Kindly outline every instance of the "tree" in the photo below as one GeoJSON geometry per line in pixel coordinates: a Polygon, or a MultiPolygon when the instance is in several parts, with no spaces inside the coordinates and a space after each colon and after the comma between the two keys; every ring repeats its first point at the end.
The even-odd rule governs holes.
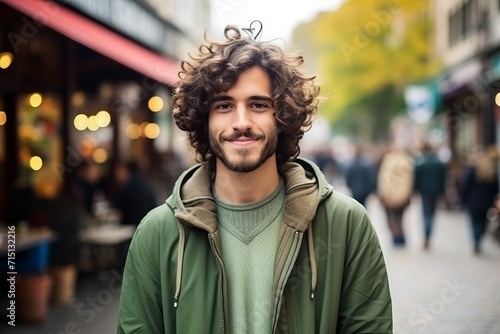
{"type": "Polygon", "coordinates": [[[336,11],[323,13],[310,22],[300,25],[294,32],[293,41],[302,49],[306,50],[307,60],[315,63],[314,67],[321,85],[323,94],[327,98],[321,105],[321,113],[332,122],[355,135],[367,130],[373,139],[379,139],[387,133],[387,123],[382,125],[404,109],[403,96],[404,87],[411,83],[425,83],[439,68],[439,62],[431,57],[430,33],[431,29],[427,0],[421,0],[398,2],[389,2],[382,0],[346,0],[336,11]]]}

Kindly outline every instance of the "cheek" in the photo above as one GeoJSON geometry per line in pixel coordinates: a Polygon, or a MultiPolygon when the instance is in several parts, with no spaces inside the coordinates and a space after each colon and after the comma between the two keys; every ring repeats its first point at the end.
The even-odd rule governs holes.
{"type": "Polygon", "coordinates": [[[216,114],[212,115],[209,115],[208,120],[208,124],[207,124],[209,132],[213,134],[221,133],[224,132],[228,125],[227,117],[224,117],[224,115],[216,114]]]}
{"type": "Polygon", "coordinates": [[[212,112],[210,113],[209,113],[207,122],[209,128],[217,127],[217,124],[221,122],[221,116],[217,114],[212,112]]]}
{"type": "Polygon", "coordinates": [[[262,123],[266,125],[263,127],[267,133],[271,134],[272,133],[278,133],[278,122],[274,117],[271,119],[267,119],[262,123]]]}

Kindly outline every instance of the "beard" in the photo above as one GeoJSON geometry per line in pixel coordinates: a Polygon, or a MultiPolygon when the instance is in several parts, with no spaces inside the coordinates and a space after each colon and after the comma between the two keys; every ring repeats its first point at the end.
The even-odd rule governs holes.
{"type": "Polygon", "coordinates": [[[267,137],[264,135],[258,135],[249,130],[243,132],[236,130],[232,135],[227,137],[221,135],[218,140],[213,133],[209,132],[209,141],[211,150],[214,155],[218,159],[231,171],[241,173],[248,173],[256,170],[276,152],[278,140],[277,130],[273,129],[267,137]],[[241,137],[250,138],[254,140],[264,140],[264,146],[255,159],[250,156],[255,148],[249,147],[236,148],[236,153],[229,153],[223,149],[221,142],[234,140],[241,137]]]}

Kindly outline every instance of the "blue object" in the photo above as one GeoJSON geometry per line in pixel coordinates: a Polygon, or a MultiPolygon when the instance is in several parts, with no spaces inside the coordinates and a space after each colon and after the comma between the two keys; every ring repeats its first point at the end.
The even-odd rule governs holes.
{"type": "Polygon", "coordinates": [[[3,271],[8,272],[12,272],[34,274],[41,273],[45,272],[48,266],[50,250],[50,242],[43,242],[27,250],[20,252],[16,252],[15,259],[12,260],[14,264],[14,268],[9,268],[9,262],[5,259],[3,259],[3,271]]]}

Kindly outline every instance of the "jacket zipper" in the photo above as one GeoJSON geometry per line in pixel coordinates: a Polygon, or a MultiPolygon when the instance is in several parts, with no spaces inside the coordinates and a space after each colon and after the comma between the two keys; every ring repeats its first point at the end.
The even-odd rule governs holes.
{"type": "Polygon", "coordinates": [[[293,266],[299,250],[300,250],[300,233],[297,231],[295,231],[289,255],[287,258],[285,266],[279,278],[277,286],[277,291],[280,291],[277,295],[277,299],[275,303],[273,314],[273,328],[272,333],[276,333],[277,328],[279,308],[284,291],[284,288],[286,284],[286,281],[293,268],[293,266]]]}
{"type": "Polygon", "coordinates": [[[224,271],[222,263],[222,258],[216,247],[214,238],[210,233],[209,235],[209,240],[210,246],[219,266],[219,271],[221,276],[220,285],[219,289],[220,289],[222,313],[221,319],[222,321],[222,334],[226,333],[226,312],[227,314],[226,307],[225,308],[226,303],[224,299],[225,296],[224,291],[224,285],[223,283],[225,278],[224,271]]]}

